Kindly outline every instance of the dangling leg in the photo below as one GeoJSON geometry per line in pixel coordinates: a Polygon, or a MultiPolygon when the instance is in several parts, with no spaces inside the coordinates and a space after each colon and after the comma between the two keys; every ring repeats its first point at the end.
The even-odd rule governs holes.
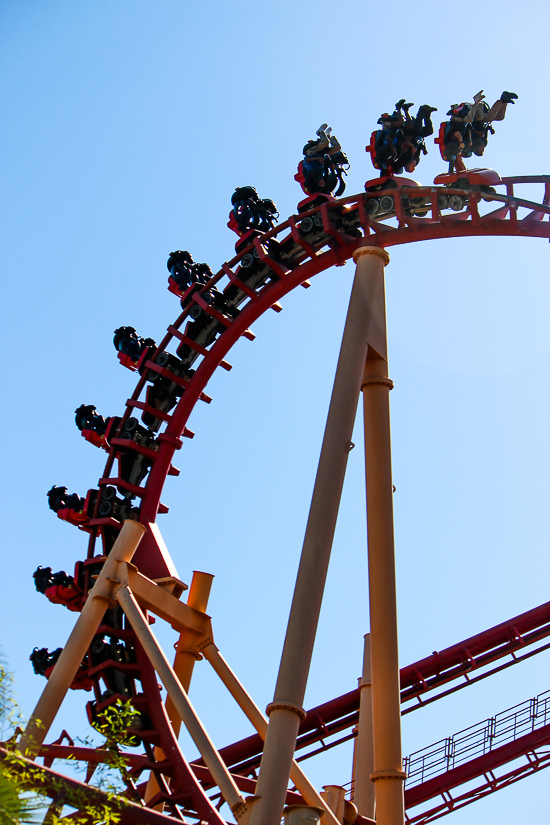
{"type": "Polygon", "coordinates": [[[437,111],[437,107],[431,107],[427,105],[422,105],[419,109],[416,117],[414,121],[415,128],[415,132],[424,138],[433,134],[434,130],[431,118],[431,113],[437,111]]]}
{"type": "Polygon", "coordinates": [[[518,97],[515,93],[505,91],[497,101],[493,105],[489,111],[483,117],[484,122],[500,121],[504,120],[508,103],[514,104],[515,99],[518,97]]]}

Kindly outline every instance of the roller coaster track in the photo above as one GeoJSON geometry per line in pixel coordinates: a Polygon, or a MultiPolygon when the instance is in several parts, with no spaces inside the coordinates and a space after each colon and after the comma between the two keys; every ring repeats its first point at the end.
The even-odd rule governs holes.
{"type": "MultiPolygon", "coordinates": [[[[130,487],[120,477],[110,477],[117,452],[117,444],[112,447],[99,487],[115,485],[139,497],[141,501],[139,521],[144,524],[155,522],[158,512],[166,511],[160,500],[165,480],[172,470],[174,452],[181,448],[183,435],[193,435],[185,428],[191,414],[217,367],[231,368],[224,358],[240,336],[254,337],[249,328],[268,308],[280,309],[278,301],[293,289],[334,265],[343,265],[368,238],[369,244],[384,247],[440,238],[475,236],[517,236],[550,238],[550,176],[503,178],[507,195],[484,195],[480,193],[436,187],[413,189],[388,190],[388,195],[394,199],[397,227],[368,218],[365,207],[372,195],[351,196],[290,218],[253,242],[227,263],[201,288],[194,299],[169,328],[147,366],[178,383],[178,378],[155,365],[155,359],[175,339],[187,343],[201,360],[170,416],[149,408],[151,414],[162,418],[167,427],[158,436],[158,450],[144,487],[130,487]],[[199,347],[180,330],[189,315],[193,302],[201,302],[201,296],[211,288],[224,283],[236,286],[246,301],[237,318],[222,321],[226,328],[209,350],[199,347]],[[240,263],[244,257],[254,251],[268,269],[272,279],[259,292],[247,286],[240,263]],[[541,204],[515,197],[514,185],[544,183],[544,196],[541,204]],[[441,193],[463,197],[467,205],[459,213],[444,215],[438,206],[441,193]],[[430,216],[419,218],[407,213],[402,201],[409,196],[429,201],[430,216]],[[317,215],[322,218],[322,231],[302,233],[300,227],[306,219],[317,215]],[[277,240],[282,248],[291,247],[277,258],[265,249],[271,239],[277,240]],[[499,207],[485,215],[480,214],[479,207],[482,196],[499,207]],[[518,217],[519,209],[529,210],[523,218],[518,217]],[[349,230],[361,233],[359,238],[350,235],[349,230]]],[[[136,563],[142,572],[155,578],[169,574],[161,555],[149,536],[138,551],[136,563]]],[[[123,421],[136,409],[144,409],[144,403],[139,401],[147,380],[143,374],[129,402],[123,421]]],[[[87,529],[102,527],[103,520],[92,518],[87,529]]],[[[88,556],[93,555],[96,532],[92,529],[88,556]]],[[[204,304],[202,308],[214,318],[217,312],[204,304]]],[[[95,508],[96,516],[101,499],[99,495],[95,508]]]]}
{"type": "MultiPolygon", "coordinates": [[[[216,368],[232,369],[225,359],[232,346],[242,337],[254,340],[250,327],[267,310],[281,311],[279,300],[299,285],[309,286],[308,279],[334,266],[342,266],[361,245],[387,247],[431,239],[475,236],[550,237],[550,176],[503,178],[504,194],[432,186],[386,190],[375,195],[392,197],[392,209],[379,219],[369,217],[369,202],[376,196],[371,193],[355,195],[336,201],[327,202],[293,216],[247,244],[205,284],[193,294],[156,349],[151,352],[110,445],[109,454],[89,521],[79,526],[89,534],[83,591],[87,593],[92,577],[109,552],[122,521],[99,515],[105,489],[114,487],[126,500],[139,502],[132,515],[144,525],[154,525],[157,515],[168,511],[160,500],[166,477],[180,474],[172,464],[175,452],[183,446],[182,438],[194,436],[186,426],[197,401],[211,401],[204,391],[216,368]],[[137,410],[154,421],[155,446],[147,448],[121,437],[124,424],[137,410]],[[156,373],[178,389],[177,403],[170,410],[149,404],[141,397],[156,373]],[[121,453],[130,451],[147,459],[148,473],[141,483],[132,484],[116,464],[121,453]],[[158,358],[172,345],[185,352],[185,372],[159,365],[158,358]],[[190,314],[195,306],[202,310],[202,327],[217,331],[203,342],[194,332],[190,314]],[[540,203],[516,196],[517,187],[543,185],[544,193],[540,203]],[[227,313],[207,302],[207,294],[215,287],[227,298],[227,313]],[[443,206],[451,195],[456,195],[462,207],[453,213],[443,206]],[[100,536],[104,546],[95,547],[100,536]]],[[[134,782],[129,792],[143,806],[145,784],[135,783],[143,771],[153,772],[160,790],[140,813],[139,821],[161,822],[190,816],[213,825],[225,822],[207,791],[215,786],[209,774],[199,763],[190,766],[181,752],[162,700],[156,674],[131,629],[107,625],[98,631],[132,646],[136,660],[124,665],[112,661],[109,665],[140,681],[144,691],[134,697],[134,704],[151,725],[140,733],[145,755],[130,759],[134,782]],[[166,815],[151,809],[164,802],[166,815]],[[163,759],[157,762],[154,748],[162,749],[163,759]]],[[[132,561],[143,575],[155,580],[176,575],[155,529],[150,526],[132,561]]],[[[89,777],[102,758],[100,751],[86,751],[58,743],[42,747],[47,772],[52,760],[75,752],[90,765],[89,777]]],[[[447,681],[439,668],[423,670],[419,662],[404,689],[410,698],[420,697],[424,686],[447,681]]],[[[254,793],[255,781],[243,775],[235,776],[239,788],[254,793]]],[[[97,682],[106,665],[88,669],[88,675],[97,682]]],[[[450,661],[447,667],[467,674],[462,658],[453,665],[450,661]]],[[[520,633],[533,633],[542,626],[540,622],[520,633]]],[[[289,794],[286,801],[296,801],[296,794],[289,794]]]]}
{"type": "MultiPolygon", "coordinates": [[[[532,646],[550,636],[550,601],[538,607],[405,667],[400,672],[402,715],[409,713],[451,693],[464,688],[550,648],[550,643],[532,646]],[[496,662],[504,659],[504,663],[494,666],[496,662]]],[[[356,735],[354,731],[334,740],[334,737],[355,727],[359,717],[360,692],[358,688],[307,711],[306,717],[300,725],[296,746],[297,751],[322,743],[297,759],[301,761],[340,744],[356,735]]],[[[263,744],[259,736],[254,735],[219,750],[226,764],[238,773],[254,772],[259,765],[263,744]]]]}

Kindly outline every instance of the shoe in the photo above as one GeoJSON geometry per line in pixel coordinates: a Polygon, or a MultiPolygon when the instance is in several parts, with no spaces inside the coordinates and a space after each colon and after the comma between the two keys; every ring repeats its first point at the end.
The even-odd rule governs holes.
{"type": "Polygon", "coordinates": [[[509,103],[514,104],[515,101],[518,97],[518,95],[514,93],[504,91],[501,96],[500,100],[505,103],[509,103]]]}
{"type": "Polygon", "coordinates": [[[330,138],[332,131],[332,127],[329,127],[325,129],[325,133],[328,138],[330,138]]]}
{"type": "Polygon", "coordinates": [[[395,108],[398,110],[405,104],[406,100],[405,98],[404,98],[400,100],[395,104],[395,108]]]}
{"type": "Polygon", "coordinates": [[[402,105],[402,109],[405,111],[408,111],[413,105],[414,107],[414,103],[406,103],[402,105]]]}
{"type": "Polygon", "coordinates": [[[437,108],[426,105],[422,105],[420,108],[426,112],[431,114],[433,112],[437,111],[437,108]]]}
{"type": "Polygon", "coordinates": [[[325,124],[322,124],[316,132],[316,135],[320,137],[322,132],[326,132],[324,131],[328,128],[328,124],[324,123],[325,124]]]}

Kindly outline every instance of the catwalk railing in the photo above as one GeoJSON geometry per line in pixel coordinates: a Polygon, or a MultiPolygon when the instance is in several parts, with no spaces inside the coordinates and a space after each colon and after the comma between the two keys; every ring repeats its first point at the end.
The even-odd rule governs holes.
{"type": "Polygon", "coordinates": [[[451,770],[463,763],[485,754],[532,731],[550,724],[550,691],[546,691],[531,699],[427,747],[413,753],[404,759],[404,769],[408,775],[405,786],[408,789],[421,783],[434,776],[451,770]]]}
{"type": "Polygon", "coordinates": [[[550,766],[550,690],[534,698],[507,710],[491,718],[410,755],[405,761],[409,776],[405,787],[406,825],[426,825],[452,812],[550,766]]]}

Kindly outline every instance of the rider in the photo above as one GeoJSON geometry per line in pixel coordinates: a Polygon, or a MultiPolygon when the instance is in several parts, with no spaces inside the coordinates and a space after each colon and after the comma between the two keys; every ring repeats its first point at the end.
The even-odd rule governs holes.
{"type": "Polygon", "coordinates": [[[170,253],[167,263],[167,267],[173,280],[180,289],[184,290],[194,281],[194,268],[195,264],[191,255],[188,251],[178,250],[170,253]]]}
{"type": "Polygon", "coordinates": [[[376,164],[383,174],[390,172],[401,174],[404,168],[409,172],[413,172],[420,159],[420,152],[428,153],[423,139],[433,133],[433,126],[431,122],[431,114],[436,109],[425,104],[419,107],[416,117],[412,118],[409,111],[414,104],[402,99],[396,103],[393,114],[383,113],[377,122],[382,128],[377,131],[375,141],[375,156],[376,164]]]}
{"type": "Polygon", "coordinates": [[[191,284],[196,283],[204,284],[208,279],[212,277],[212,272],[208,264],[194,262],[191,254],[187,251],[178,250],[170,253],[167,263],[167,267],[173,280],[182,291],[185,291],[191,284]]]}
{"type": "Polygon", "coordinates": [[[60,571],[56,573],[52,573],[52,568],[39,566],[33,575],[37,592],[45,594],[48,589],[56,585],[66,587],[74,584],[74,579],[72,576],[68,576],[65,571],[60,571]]]}
{"type": "Polygon", "coordinates": [[[85,503],[85,499],[80,497],[76,493],[68,494],[66,486],[60,487],[54,486],[47,492],[48,502],[50,509],[57,513],[59,510],[68,509],[79,511],[83,509],[85,503]]]}
{"type": "Polygon", "coordinates": [[[145,350],[149,348],[156,349],[156,344],[154,340],[150,338],[144,339],[137,335],[135,328],[126,326],[115,329],[113,342],[117,351],[129,357],[134,361],[137,361],[145,350]]]}
{"type": "Polygon", "coordinates": [[[94,405],[86,405],[82,404],[75,412],[75,422],[79,430],[92,430],[100,435],[104,435],[107,427],[108,420],[98,414],[94,405]]]}
{"type": "Polygon", "coordinates": [[[279,214],[275,205],[271,199],[260,199],[256,189],[250,186],[237,187],[231,198],[233,213],[239,229],[242,234],[252,229],[266,232],[273,228],[279,214]]]}
{"type": "Polygon", "coordinates": [[[404,138],[402,148],[402,153],[399,161],[408,172],[413,172],[420,160],[420,152],[427,154],[424,138],[433,134],[434,129],[431,120],[431,113],[438,110],[426,104],[420,106],[414,120],[410,115],[409,110],[415,104],[399,101],[396,105],[396,111],[402,110],[404,113],[402,130],[404,138]]]}
{"type": "Polygon", "coordinates": [[[383,113],[380,117],[377,122],[382,128],[376,131],[375,146],[375,156],[376,166],[381,169],[382,175],[388,171],[390,166],[394,169],[398,162],[402,147],[403,139],[403,131],[404,119],[400,111],[401,107],[405,105],[409,106],[413,104],[406,104],[405,99],[401,99],[396,105],[395,111],[391,115],[387,112],[383,113]]]}
{"type": "Polygon", "coordinates": [[[62,648],[58,648],[50,653],[47,648],[40,649],[35,647],[29,658],[32,664],[35,675],[39,675],[46,676],[46,672],[54,666],[62,652],[62,648]]]}
{"type": "Polygon", "coordinates": [[[513,104],[518,97],[516,93],[504,91],[491,108],[484,100],[483,89],[475,95],[473,104],[464,103],[453,104],[447,113],[451,118],[446,128],[444,140],[446,153],[451,157],[450,165],[454,166],[453,156],[459,161],[464,157],[470,157],[473,151],[477,156],[482,156],[487,143],[489,131],[493,135],[492,122],[504,120],[508,103],[513,104]]]}
{"type": "Polygon", "coordinates": [[[341,195],[345,189],[345,183],[343,179],[345,172],[343,166],[350,167],[346,155],[342,152],[340,144],[336,137],[332,135],[332,129],[323,123],[316,133],[318,140],[309,140],[303,149],[303,170],[305,181],[305,189],[310,194],[318,193],[341,195]]]}

